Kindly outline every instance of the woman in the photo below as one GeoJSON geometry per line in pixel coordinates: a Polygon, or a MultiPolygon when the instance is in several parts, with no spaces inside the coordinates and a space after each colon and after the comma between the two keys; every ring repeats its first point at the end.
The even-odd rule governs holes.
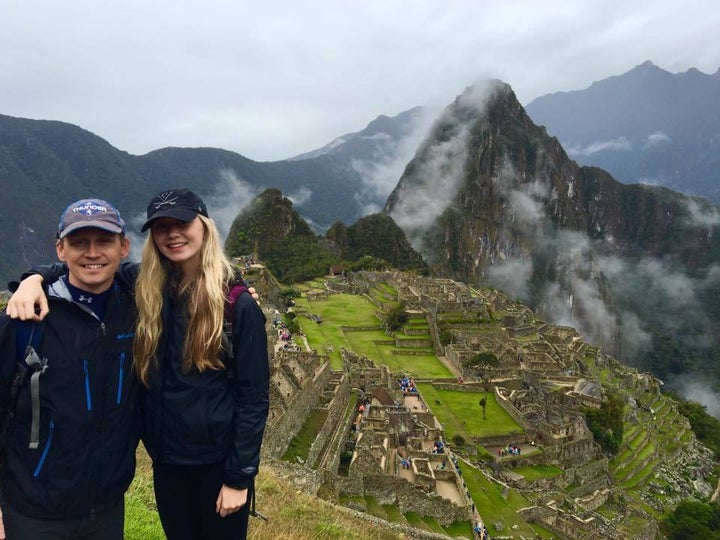
{"type": "MultiPolygon", "coordinates": [[[[232,306],[232,360],[222,347],[224,311],[228,307],[227,292],[235,273],[222,251],[218,232],[201,197],[186,189],[170,189],[154,196],[147,207],[147,220],[141,230],[150,230],[143,252],[141,266],[124,263],[116,277],[122,285],[135,287],[135,300],[138,313],[133,347],[135,372],[141,384],[142,439],[153,461],[155,496],[162,525],[168,540],[245,539],[254,478],[258,470],[260,448],[269,406],[269,371],[264,316],[250,294],[240,294],[232,306]]],[[[36,284],[32,291],[27,279],[23,301],[13,298],[24,318],[32,318],[33,306],[42,295],[36,284]]],[[[47,282],[56,280],[65,270],[57,265],[40,271],[47,282]]]]}
{"type": "Polygon", "coordinates": [[[258,470],[260,447],[268,412],[269,371],[264,316],[249,294],[240,294],[234,306],[233,344],[234,360],[228,360],[222,346],[224,312],[229,284],[235,273],[223,253],[217,229],[200,197],[187,189],[173,189],[157,194],[149,203],[143,231],[149,230],[135,287],[138,315],[134,345],[135,370],[141,383],[141,405],[143,413],[143,441],[153,461],[155,495],[161,521],[168,540],[245,538],[253,479],[258,470]]]}

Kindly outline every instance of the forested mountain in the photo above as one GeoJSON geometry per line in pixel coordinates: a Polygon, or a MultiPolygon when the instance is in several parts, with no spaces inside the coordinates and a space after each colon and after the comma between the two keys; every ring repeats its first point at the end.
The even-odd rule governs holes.
{"type": "MultiPolygon", "coordinates": [[[[314,259],[318,269],[340,260],[356,260],[358,252],[407,268],[422,268],[397,228],[397,223],[437,274],[499,287],[517,296],[557,323],[577,325],[587,337],[632,363],[677,383],[680,373],[710,371],[718,381],[718,322],[720,313],[718,208],[702,199],[685,196],[660,187],[620,184],[601,168],[581,167],[569,157],[558,140],[533,122],[505,83],[468,89],[436,119],[431,132],[423,131],[422,111],[415,108],[394,118],[380,116],[361,131],[341,137],[317,151],[280,162],[257,162],[232,152],[210,148],[164,148],[139,157],[117,150],[101,138],[70,124],[0,116],[0,229],[4,234],[0,279],[8,281],[30,265],[52,259],[57,216],[70,201],[87,196],[103,197],[118,205],[133,231],[151,193],[170,186],[187,186],[207,198],[213,216],[226,216],[227,226],[250,201],[269,187],[297,214],[306,241],[331,254],[314,259]],[[397,184],[384,209],[393,221],[376,215],[357,221],[376,207],[382,194],[390,191],[388,178],[397,184]]],[[[629,79],[666,78],[658,68],[644,63],[629,79]]],[[[702,81],[708,76],[688,71],[684,79],[702,81]]],[[[709,102],[707,106],[708,126],[715,120],[709,102]]],[[[614,86],[615,80],[597,86],[614,86]]]]}
{"type": "Polygon", "coordinates": [[[659,184],[681,192],[702,195],[720,203],[720,69],[711,76],[693,68],[683,73],[669,73],[648,61],[621,75],[604,79],[583,90],[560,92],[539,97],[527,105],[526,110],[535,123],[546,126],[550,134],[557,137],[570,156],[581,164],[600,166],[622,182],[659,184]]]}
{"type": "Polygon", "coordinates": [[[306,280],[327,274],[332,266],[345,265],[355,269],[397,268],[425,272],[427,268],[421,257],[409,244],[403,232],[388,215],[380,214],[366,216],[349,226],[337,221],[324,236],[316,235],[308,224],[293,208],[293,203],[277,189],[268,189],[255,198],[234,220],[225,244],[226,251],[232,256],[254,255],[260,258],[279,280],[289,283],[306,280]]]}
{"type": "Polygon", "coordinates": [[[719,374],[717,316],[720,311],[718,208],[705,201],[657,187],[621,184],[600,168],[582,167],[569,158],[557,140],[532,122],[508,85],[498,82],[487,87],[470,87],[446,109],[389,198],[385,210],[402,227],[437,274],[469,282],[494,285],[521,298],[555,322],[579,327],[588,338],[637,366],[651,369],[670,383],[677,383],[677,376],[688,371],[719,374]]]}
{"type": "Polygon", "coordinates": [[[54,238],[60,213],[73,200],[90,196],[105,198],[117,205],[127,220],[139,221],[151,194],[167,187],[186,186],[208,198],[209,210],[229,215],[228,225],[246,203],[266,188],[280,188],[316,232],[324,232],[336,221],[350,223],[367,214],[379,210],[413,152],[419,127],[423,125],[420,108],[393,117],[380,116],[361,131],[344,136],[328,147],[308,155],[275,162],[257,162],[233,152],[212,148],[163,148],[138,157],[119,150],[99,137],[79,127],[64,122],[31,120],[0,115],[0,229],[3,233],[3,255],[0,259],[0,281],[5,282],[32,264],[55,259],[54,238]]]}

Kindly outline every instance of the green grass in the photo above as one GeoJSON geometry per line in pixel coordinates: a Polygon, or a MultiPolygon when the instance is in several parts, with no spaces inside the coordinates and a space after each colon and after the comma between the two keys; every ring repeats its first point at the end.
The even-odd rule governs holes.
{"type": "Polygon", "coordinates": [[[472,527],[472,523],[469,521],[458,521],[444,528],[447,535],[455,538],[459,537],[464,538],[473,538],[472,527]]]}
{"type": "Polygon", "coordinates": [[[296,298],[296,311],[305,310],[310,313],[321,315],[323,323],[319,324],[305,317],[299,317],[300,326],[308,341],[309,345],[320,353],[325,354],[327,345],[331,345],[334,350],[329,353],[332,368],[336,370],[342,369],[342,362],[340,354],[340,348],[347,345],[347,341],[341,327],[346,326],[366,327],[381,324],[375,314],[376,307],[366,298],[361,296],[341,294],[343,295],[330,295],[327,300],[309,301],[304,297],[296,298]]]}
{"type": "Polygon", "coordinates": [[[345,334],[346,346],[355,353],[366,356],[379,365],[387,365],[391,371],[399,373],[403,372],[418,378],[441,378],[452,377],[451,373],[437,358],[434,354],[430,353],[421,356],[397,355],[392,354],[392,350],[398,350],[393,346],[378,345],[373,341],[387,341],[389,337],[379,330],[373,331],[349,332],[345,334]]]}
{"type": "Polygon", "coordinates": [[[428,516],[424,516],[422,519],[429,528],[433,531],[438,533],[445,534],[445,530],[435,518],[428,516]]]}
{"type": "Polygon", "coordinates": [[[382,519],[387,519],[387,514],[383,506],[380,505],[375,497],[366,495],[364,498],[366,503],[367,512],[373,515],[382,519]]]}
{"type": "MultiPolygon", "coordinates": [[[[366,356],[379,365],[385,364],[394,372],[403,372],[419,378],[441,378],[452,377],[451,373],[437,358],[431,349],[427,349],[427,354],[419,356],[396,355],[391,352],[398,349],[391,345],[377,345],[375,341],[385,341],[394,343],[394,338],[387,336],[381,329],[343,332],[343,327],[365,328],[381,325],[380,321],[375,314],[377,308],[366,297],[353,295],[339,294],[329,296],[327,300],[309,301],[304,297],[296,299],[296,311],[320,315],[324,321],[320,325],[303,316],[299,317],[301,328],[307,339],[310,346],[322,354],[328,354],[331,360],[331,367],[336,370],[343,369],[339,348],[344,347],[360,355],[366,356]],[[326,352],[328,343],[334,349],[330,352],[326,352]]],[[[406,336],[398,332],[398,339],[430,339],[430,335],[414,336],[406,336]]]]}
{"type": "Polygon", "coordinates": [[[430,528],[423,520],[419,515],[414,512],[408,512],[404,514],[406,519],[410,524],[412,526],[421,529],[426,530],[430,530],[430,528]]]}
{"type": "Polygon", "coordinates": [[[383,510],[384,510],[388,520],[392,522],[404,525],[408,525],[408,523],[404,516],[400,511],[397,506],[388,504],[382,505],[383,510]]]}
{"type": "Polygon", "coordinates": [[[512,489],[507,501],[503,498],[501,492],[495,484],[488,480],[482,472],[464,462],[459,462],[463,477],[480,516],[484,519],[486,525],[492,536],[499,533],[494,527],[494,523],[501,522],[505,531],[512,530],[514,537],[519,538],[521,534],[526,538],[535,538],[532,527],[521,519],[516,511],[523,507],[531,506],[530,502],[512,489]],[[517,525],[517,529],[512,529],[513,525],[517,525]]]}
{"type": "Polygon", "coordinates": [[[282,459],[286,461],[295,462],[297,457],[300,457],[303,461],[307,460],[308,453],[312,444],[316,438],[327,418],[327,410],[317,409],[311,412],[303,425],[297,435],[293,437],[282,459]]]}
{"type": "Polygon", "coordinates": [[[563,470],[553,465],[539,464],[540,465],[524,466],[513,468],[513,472],[523,475],[530,482],[540,479],[547,478],[553,478],[563,473],[563,470]]]}
{"type": "Polygon", "coordinates": [[[523,428],[498,405],[492,392],[488,393],[487,419],[483,421],[481,408],[478,402],[485,396],[485,392],[465,392],[449,390],[440,390],[430,383],[419,383],[418,387],[428,406],[445,428],[446,438],[451,441],[454,435],[459,434],[468,442],[474,437],[479,438],[523,433],[523,428]]]}
{"type": "Polygon", "coordinates": [[[125,526],[124,537],[128,540],[159,540],[165,537],[157,513],[155,501],[150,460],[141,444],[137,454],[137,473],[125,497],[125,526]]]}

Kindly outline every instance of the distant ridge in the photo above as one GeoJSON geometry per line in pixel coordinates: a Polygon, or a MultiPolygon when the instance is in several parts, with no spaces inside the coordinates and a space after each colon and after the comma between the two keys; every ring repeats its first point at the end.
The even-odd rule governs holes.
{"type": "Polygon", "coordinates": [[[683,73],[671,74],[647,60],[624,74],[603,79],[582,90],[554,93],[539,97],[527,105],[526,110],[536,123],[547,127],[549,133],[557,137],[573,159],[584,165],[600,166],[622,182],[659,184],[675,190],[704,196],[720,203],[720,69],[710,76],[692,67],[683,73]]]}

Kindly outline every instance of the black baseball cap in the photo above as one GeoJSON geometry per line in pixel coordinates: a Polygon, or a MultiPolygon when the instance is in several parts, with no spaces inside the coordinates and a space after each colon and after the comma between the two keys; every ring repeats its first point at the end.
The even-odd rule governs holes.
{"type": "Polygon", "coordinates": [[[149,203],[147,209],[147,219],[141,228],[142,232],[146,231],[155,219],[167,217],[187,222],[194,220],[197,215],[201,215],[208,217],[207,207],[203,201],[197,194],[186,188],[174,188],[159,193],[154,196],[149,203]]]}

